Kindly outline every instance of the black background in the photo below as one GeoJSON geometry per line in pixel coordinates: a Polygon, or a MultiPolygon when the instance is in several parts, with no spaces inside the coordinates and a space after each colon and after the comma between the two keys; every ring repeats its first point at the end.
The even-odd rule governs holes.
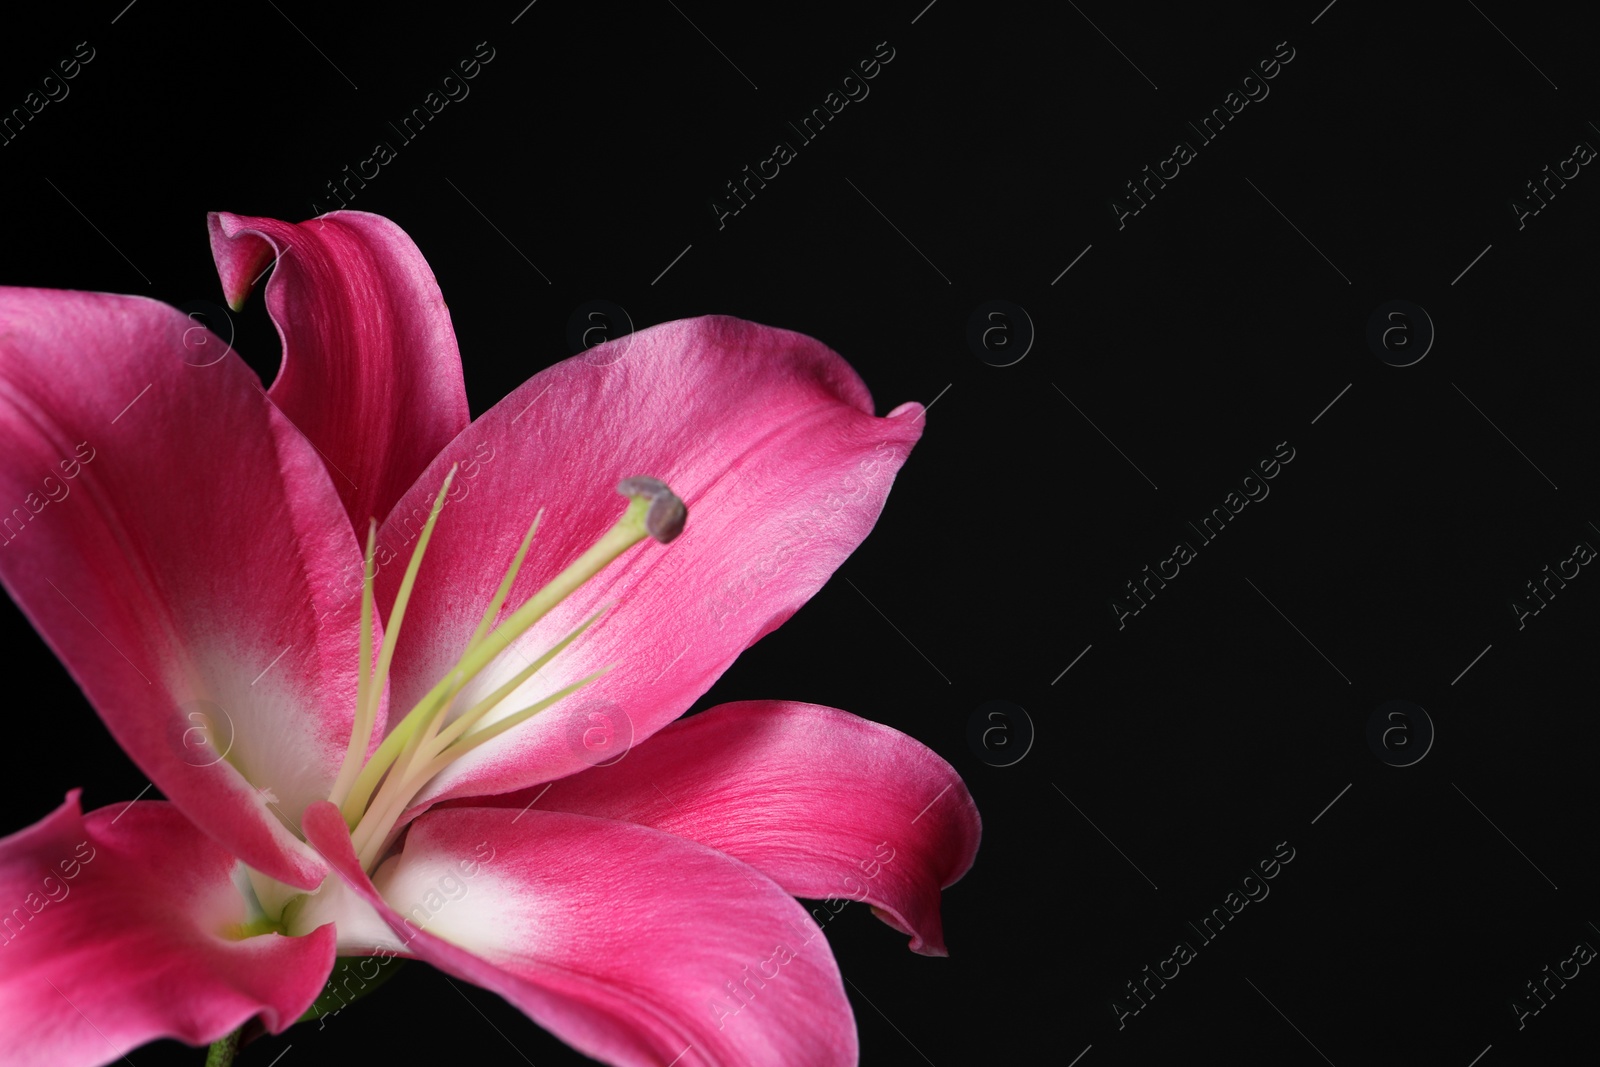
{"type": "MultiPolygon", "coordinates": [[[[0,282],[222,302],[203,228],[207,209],[299,220],[382,139],[399,151],[348,205],[394,218],[422,248],[452,308],[474,415],[567,354],[567,319],[585,300],[612,300],[638,325],[721,312],[815,335],[853,362],[883,413],[904,400],[937,401],[875,531],[809,605],[732,667],[696,708],[751,696],[838,705],[916,736],[962,771],[985,821],[976,867],[944,896],[949,959],[921,958],[861,908],[847,908],[826,933],[848,979],[866,1064],[1185,1062],[1527,1064],[1584,1061],[1600,980],[1588,966],[1520,1030],[1511,999],[1583,939],[1600,946],[1592,763],[1597,579],[1586,568],[1520,629],[1510,600],[1582,539],[1600,546],[1594,458],[1593,236],[1600,189],[1586,166],[1520,228],[1511,200],[1582,141],[1600,146],[1590,39],[1559,9],[1501,3],[1428,5],[1420,15],[1380,4],[1132,5],[812,4],[717,9],[699,3],[370,6],[278,0],[191,13],[152,0],[45,6],[31,31],[0,42],[0,107],[10,110],[83,40],[95,58],[0,154],[7,227],[0,282]],[[812,144],[720,228],[711,201],[885,40],[895,56],[812,144]],[[1425,707],[1437,734],[1421,763],[1386,766],[1365,740],[1372,710],[1395,698],[1425,707]],[[1425,307],[1438,335],[1421,363],[1390,367],[1366,343],[1368,316],[1392,299],[1425,307]],[[1036,336],[1021,362],[993,367],[967,344],[969,316],[995,298],[1025,308],[1036,336]],[[1295,857],[1213,944],[1188,931],[1282,841],[1295,857]],[[1209,546],[1187,531],[1283,441],[1295,457],[1209,546]],[[410,145],[388,128],[486,40],[495,57],[410,145]],[[1015,716],[986,760],[968,742],[968,718],[989,699],[1022,706],[1038,734],[1020,762],[996,768],[1027,732],[1015,716]],[[1188,130],[1262,60],[1294,56],[1210,145],[1188,130]],[[1110,601],[1185,538],[1198,557],[1121,627],[1110,601]],[[1120,1029],[1112,999],[1184,939],[1198,956],[1120,1029]],[[1195,159],[1120,227],[1110,201],[1184,138],[1195,159]]],[[[422,1033],[460,1062],[587,1063],[496,997],[413,963],[369,1002],[250,1046],[240,1061],[262,1067],[417,1054],[422,1033]]],[[[31,825],[81,785],[86,809],[130,800],[147,785],[10,602],[2,609],[12,689],[4,830],[31,825]]],[[[257,296],[229,325],[244,356],[271,379],[278,342],[257,296]]],[[[169,1042],[129,1051],[131,1063],[199,1063],[202,1053],[169,1042]]],[[[1025,330],[1003,321],[1014,355],[1025,330]]]]}

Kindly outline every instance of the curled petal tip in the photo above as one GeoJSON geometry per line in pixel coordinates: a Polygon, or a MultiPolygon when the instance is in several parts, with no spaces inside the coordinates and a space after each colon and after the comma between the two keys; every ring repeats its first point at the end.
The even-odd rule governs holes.
{"type": "Polygon", "coordinates": [[[651,501],[645,520],[646,530],[655,539],[663,544],[671,542],[682,532],[687,516],[686,506],[665,483],[656,478],[645,476],[636,476],[622,480],[618,486],[618,492],[629,497],[643,497],[651,501]]]}
{"type": "Polygon", "coordinates": [[[894,419],[915,413],[919,415],[925,411],[924,406],[914,401],[909,401],[896,407],[888,413],[887,418],[894,419]]]}

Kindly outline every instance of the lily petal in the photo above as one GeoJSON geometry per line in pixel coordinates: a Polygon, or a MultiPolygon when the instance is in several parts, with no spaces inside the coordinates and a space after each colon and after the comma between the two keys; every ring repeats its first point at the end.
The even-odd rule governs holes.
{"type": "Polygon", "coordinates": [[[0,898],[10,910],[0,915],[0,1062],[17,1067],[88,1067],[116,1062],[137,1045],[168,1036],[200,1046],[216,1040],[257,1015],[274,1034],[290,1026],[314,1002],[334,964],[334,932],[329,926],[300,939],[271,934],[237,940],[226,931],[248,919],[246,902],[233,881],[236,861],[168,803],[146,801],[81,813],[76,789],[61,807],[36,825],[0,840],[0,898]]]}
{"type": "Polygon", "coordinates": [[[297,888],[316,888],[326,869],[290,828],[305,805],[328,794],[350,739],[357,674],[362,553],[318,455],[263,395],[253,373],[234,354],[206,367],[193,365],[184,337],[198,327],[174,308],[140,297],[0,287],[0,507],[0,581],[73,676],[125,751],[190,819],[252,867],[297,888]]]}
{"type": "Polygon", "coordinates": [[[733,1067],[847,1067],[858,1062],[856,1029],[837,966],[820,930],[795,900],[759,872],[708,848],[646,827],[563,813],[529,811],[520,821],[507,809],[460,808],[431,812],[412,822],[403,852],[378,870],[375,887],[361,872],[336,809],[324,803],[306,812],[306,833],[347,881],[364,893],[416,955],[450,974],[497,992],[555,1035],[585,1054],[620,1067],[733,1067]]]}
{"type": "Polygon", "coordinates": [[[982,830],[976,805],[955,769],[922,743],[892,728],[829,707],[786,701],[748,701],[721,705],[668,725],[613,766],[593,768],[545,786],[480,802],[520,809],[535,800],[538,808],[643,824],[705,844],[756,867],[793,895],[810,899],[851,899],[868,903],[892,926],[911,935],[911,949],[926,955],[946,955],[940,916],[940,890],[958,881],[973,864],[982,830]]]}
{"type": "Polygon", "coordinates": [[[539,373],[467,429],[426,472],[384,523],[379,549],[398,559],[378,574],[380,602],[391,603],[412,544],[451,463],[463,463],[427,554],[399,643],[391,700],[401,707],[414,705],[454,663],[495,591],[537,507],[546,509],[540,532],[506,604],[511,611],[597,540],[621,515],[624,505],[613,489],[625,477],[644,475],[662,479],[688,504],[685,531],[667,547],[648,542],[629,551],[524,635],[458,698],[459,709],[490,693],[609,600],[620,603],[607,617],[482,721],[486,725],[600,668],[616,665],[607,676],[444,769],[418,801],[505,792],[554,779],[611,758],[681,715],[749,645],[780,625],[814,594],[875,524],[896,473],[922,432],[921,406],[907,403],[878,419],[864,383],[840,356],[810,337],[732,318],[711,316],[659,325],[596,347],[539,373]]]}
{"type": "Polygon", "coordinates": [[[211,246],[228,302],[237,311],[265,269],[277,262],[266,290],[266,305],[283,341],[283,362],[269,395],[318,448],[334,472],[334,483],[357,531],[364,536],[369,518],[382,519],[428,463],[470,421],[460,359],[450,315],[432,271],[409,236],[388,218],[360,211],[339,211],[299,224],[219,212],[208,215],[211,246]]]}

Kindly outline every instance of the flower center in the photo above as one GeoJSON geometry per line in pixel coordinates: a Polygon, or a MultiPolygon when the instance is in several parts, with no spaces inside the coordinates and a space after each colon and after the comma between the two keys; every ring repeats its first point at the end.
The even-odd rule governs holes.
{"type": "Polygon", "coordinates": [[[482,721],[610,608],[608,603],[493,692],[451,718],[458,695],[520,636],[598,572],[646,535],[666,544],[681,532],[687,513],[682,501],[661,481],[644,476],[624,479],[617,491],[631,499],[620,520],[573,563],[511,613],[499,627],[493,627],[525,559],[543,512],[537,514],[475,631],[452,668],[391,730],[369,760],[365,756],[413,586],[457,468],[452,467],[433,505],[402,580],[376,658],[373,639],[376,521],[369,526],[363,583],[357,704],[349,747],[329,799],[341,809],[363,868],[371,873],[397,834],[396,824],[417,794],[447,765],[606,674],[610,665],[562,688],[539,701],[485,725],[482,721]]]}

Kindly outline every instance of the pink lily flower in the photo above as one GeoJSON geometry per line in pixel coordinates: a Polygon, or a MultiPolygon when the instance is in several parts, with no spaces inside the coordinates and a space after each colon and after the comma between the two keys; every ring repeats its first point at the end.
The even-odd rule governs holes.
{"type": "Polygon", "coordinates": [[[719,316],[661,324],[543,370],[470,425],[453,327],[433,275],[411,240],[387,218],[345,210],[302,224],[213,213],[210,240],[226,296],[236,309],[274,261],[265,301],[283,341],[283,367],[269,392],[220,341],[170,306],[135,296],[0,287],[0,581],[75,678],[118,742],[167,799],[81,811],[77,789],[48,817],[0,841],[0,1064],[106,1065],[148,1040],[216,1043],[252,1019],[277,1034],[313,1005],[339,957],[414,958],[496,992],[578,1051],[613,1065],[856,1064],[856,1029],[840,973],[815,917],[794,898],[865,901],[920,954],[944,955],[939,894],[972,866],[981,830],[975,804],[953,767],[913,738],[840,710],[792,701],[739,701],[679,719],[737,657],[806,602],[870,531],[924,421],[914,402],[876,418],[867,388],[839,355],[806,336],[719,316]]]}

